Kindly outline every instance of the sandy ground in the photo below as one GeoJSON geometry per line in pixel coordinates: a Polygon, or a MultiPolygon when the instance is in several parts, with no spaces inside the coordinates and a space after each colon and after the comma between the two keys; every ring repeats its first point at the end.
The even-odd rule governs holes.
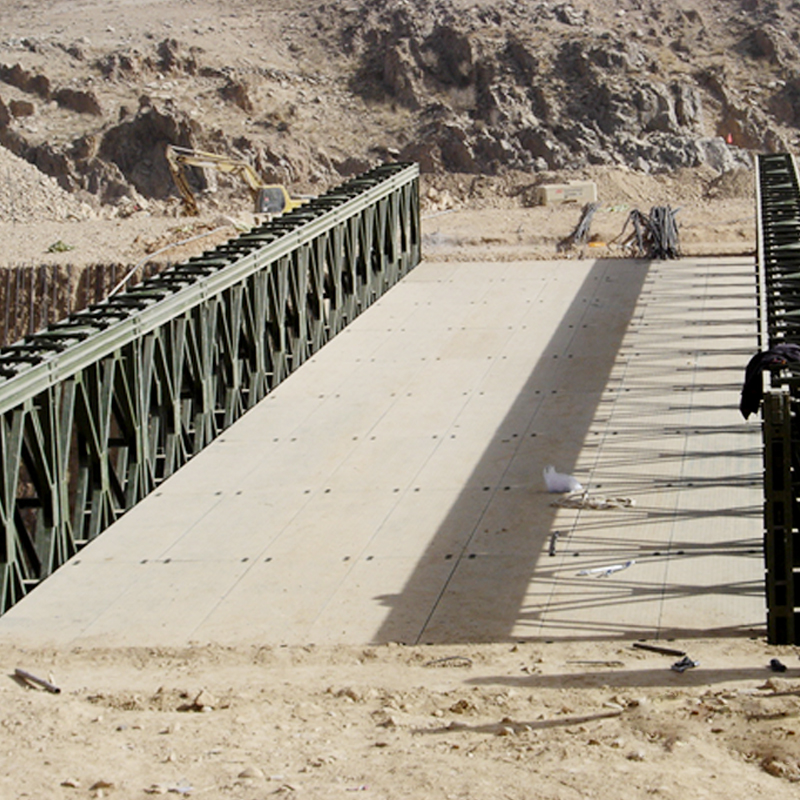
{"type": "MultiPolygon", "coordinates": [[[[633,206],[629,204],[604,203],[592,220],[590,243],[563,251],[558,244],[573,231],[580,219],[581,209],[573,206],[523,208],[507,202],[503,208],[481,208],[467,202],[447,204],[444,209],[427,202],[422,209],[424,257],[428,260],[516,260],[520,258],[589,258],[622,257],[628,254],[621,245],[633,229],[625,223],[633,206]]],[[[138,212],[127,218],[74,221],[0,222],[0,240],[3,244],[0,266],[51,264],[77,265],[118,263],[130,266],[147,259],[163,262],[178,262],[214,247],[254,221],[241,211],[235,216],[209,215],[195,220],[138,212]],[[51,246],[60,241],[69,248],[66,252],[50,252],[51,246]]],[[[754,202],[747,197],[683,205],[677,213],[681,248],[685,256],[750,254],[755,251],[755,227],[754,202]]],[[[637,207],[648,210],[647,201],[637,207]]]]}
{"type": "Polygon", "coordinates": [[[680,673],[670,668],[679,658],[638,649],[630,643],[592,642],[454,646],[307,647],[222,649],[206,645],[188,649],[34,651],[0,648],[4,674],[0,687],[0,796],[7,798],[144,797],[147,793],[222,798],[304,797],[445,798],[784,798],[797,797],[799,673],[795,648],[770,648],[759,639],[659,643],[686,652],[699,665],[680,673]],[[59,695],[27,685],[11,676],[16,667],[57,684],[59,695]],[[778,657],[789,667],[781,676],[769,671],[769,660],[778,657]]]}
{"type": "MultiPolygon", "coordinates": [[[[573,206],[494,209],[460,209],[427,212],[423,217],[424,257],[428,260],[517,260],[521,258],[618,258],[631,254],[624,244],[633,230],[631,225],[625,226],[632,207],[627,204],[603,204],[591,221],[590,240],[587,244],[562,250],[559,245],[573,230],[581,218],[581,210],[573,206]]],[[[681,208],[676,215],[682,253],[686,256],[737,255],[754,253],[755,247],[755,224],[753,200],[733,199],[711,203],[700,203],[681,208]]]]}
{"type": "Polygon", "coordinates": [[[115,263],[131,267],[142,261],[151,260],[163,263],[180,262],[236,235],[238,230],[233,219],[219,216],[188,220],[145,214],[138,214],[126,219],[96,219],[81,221],[42,221],[34,223],[20,223],[0,222],[0,242],[4,243],[0,264],[8,268],[44,264],[85,266],[91,264],[106,264],[115,263]],[[60,242],[65,249],[60,251],[54,246],[60,242]]]}
{"type": "MultiPolygon", "coordinates": [[[[755,172],[743,169],[719,175],[706,167],[660,175],[646,175],[621,168],[599,168],[579,174],[553,173],[541,180],[558,183],[579,179],[596,183],[598,204],[583,244],[564,248],[564,241],[580,223],[583,209],[579,204],[533,205],[531,175],[517,172],[495,177],[453,174],[420,176],[424,258],[428,260],[516,260],[522,258],[598,258],[637,255],[625,246],[634,229],[628,218],[634,209],[646,214],[655,206],[673,208],[682,252],[686,256],[751,254],[755,251],[755,172]]],[[[0,148],[0,172],[14,173],[14,181],[0,181],[0,269],[18,266],[116,264],[129,268],[142,261],[179,262],[200,253],[254,225],[256,220],[247,208],[250,201],[235,192],[221,191],[202,200],[200,217],[182,217],[178,202],[132,201],[119,206],[92,208],[64,191],[32,166],[0,148]]]]}

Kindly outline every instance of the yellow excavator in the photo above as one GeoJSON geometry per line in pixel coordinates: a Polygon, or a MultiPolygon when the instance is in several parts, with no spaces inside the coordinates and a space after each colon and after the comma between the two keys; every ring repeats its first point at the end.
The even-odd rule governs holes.
{"type": "Polygon", "coordinates": [[[197,216],[199,212],[197,201],[184,173],[184,167],[189,166],[216,170],[237,176],[247,184],[254,201],[254,213],[261,215],[277,215],[297,208],[306,202],[306,198],[293,198],[282,184],[265,184],[249,163],[221,155],[167,144],[165,155],[175,184],[182,198],[184,213],[188,216],[197,216]]]}

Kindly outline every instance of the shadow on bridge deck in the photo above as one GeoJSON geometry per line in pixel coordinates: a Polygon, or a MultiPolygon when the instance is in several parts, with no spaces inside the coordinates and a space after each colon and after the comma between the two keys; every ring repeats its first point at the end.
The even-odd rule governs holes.
{"type": "Polygon", "coordinates": [[[736,410],[743,366],[755,348],[754,266],[746,259],[665,262],[601,261],[423,264],[176,475],[0,620],[0,639],[117,644],[448,642],[750,634],[764,625],[759,425],[743,423],[736,410]],[[550,463],[577,476],[594,496],[628,497],[634,507],[605,510],[555,507],[542,482],[542,469],[550,463]],[[577,573],[634,561],[606,578],[577,573]]]}
{"type": "Polygon", "coordinates": [[[392,610],[380,630],[378,640],[404,639],[412,629],[421,642],[474,641],[557,637],[590,638],[750,633],[763,622],[760,507],[760,451],[756,428],[743,426],[735,414],[742,366],[753,349],[752,266],[728,262],[717,274],[715,265],[692,262],[647,265],[597,262],[585,279],[456,502],[400,594],[382,598],[392,610]],[[626,496],[637,503],[632,509],[567,511],[550,506],[551,497],[539,492],[541,469],[548,460],[574,473],[594,495],[626,496]],[[577,573],[630,561],[637,563],[607,579],[577,573]],[[445,550],[455,551],[445,580],[431,580],[437,561],[445,550]],[[439,589],[424,620],[417,599],[439,589]],[[490,480],[495,465],[503,470],[498,480],[490,480]]]}

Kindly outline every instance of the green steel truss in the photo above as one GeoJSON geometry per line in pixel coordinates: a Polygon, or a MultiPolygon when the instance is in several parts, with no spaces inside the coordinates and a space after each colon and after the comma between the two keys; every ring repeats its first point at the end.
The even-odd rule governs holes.
{"type": "MultiPolygon", "coordinates": [[[[765,373],[763,406],[765,563],[768,640],[774,644],[797,644],[800,640],[800,505],[800,373],[787,369],[779,375],[765,373]]],[[[757,160],[757,276],[760,343],[763,349],[785,342],[800,343],[800,186],[796,161],[788,154],[761,155],[757,160]]]]}
{"type": "Polygon", "coordinates": [[[387,164],[342,184],[304,206],[146,280],[125,293],[106,299],[0,351],[0,449],[4,468],[0,502],[0,614],[7,609],[190,459],[420,262],[419,173],[415,164],[387,164]]]}

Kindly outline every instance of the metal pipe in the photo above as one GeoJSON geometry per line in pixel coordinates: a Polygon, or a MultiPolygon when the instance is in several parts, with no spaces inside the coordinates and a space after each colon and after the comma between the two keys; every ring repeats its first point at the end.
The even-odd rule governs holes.
{"type": "Polygon", "coordinates": [[[15,676],[27,682],[35,684],[54,694],[59,694],[62,690],[49,681],[38,677],[20,668],[15,668],[15,676]]]}

